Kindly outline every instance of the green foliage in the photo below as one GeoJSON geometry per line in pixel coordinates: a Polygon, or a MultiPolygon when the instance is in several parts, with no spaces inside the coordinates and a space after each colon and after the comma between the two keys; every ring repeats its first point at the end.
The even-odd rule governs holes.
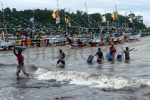
{"type": "MultiPolygon", "coordinates": [[[[33,10],[30,9],[22,11],[17,11],[16,8],[13,8],[12,10],[8,7],[4,9],[5,15],[6,25],[7,23],[7,28],[21,28],[18,26],[22,26],[22,28],[28,28],[32,29],[33,25],[33,23],[29,21],[33,16],[34,15],[35,20],[35,24],[36,28],[41,29],[39,30],[43,29],[43,27],[54,29],[56,29],[60,26],[58,24],[56,24],[56,21],[52,16],[53,11],[51,10],[44,9],[44,10],[39,9],[35,9],[33,15],[33,10]]],[[[60,25],[61,25],[61,28],[65,29],[70,27],[65,27],[67,26],[65,22],[65,16],[70,17],[71,19],[71,25],[75,27],[76,26],[77,26],[76,29],[80,30],[81,27],[92,28],[96,28],[100,26],[106,26],[106,23],[102,23],[102,15],[98,13],[89,14],[89,15],[85,12],[77,10],[75,14],[75,12],[69,13],[70,12],[65,12],[64,9],[61,9],[59,12],[60,17],[61,21],[60,25]]],[[[128,23],[128,26],[133,26],[133,24],[130,24],[128,19],[130,18],[120,15],[119,14],[118,19],[117,21],[113,21],[112,16],[111,18],[111,13],[107,13],[106,16],[107,21],[109,21],[110,25],[111,25],[115,23],[120,25],[121,26],[124,22],[128,23]]],[[[136,20],[133,20],[135,28],[140,29],[146,28],[146,27],[143,23],[139,22],[135,19],[136,20]]],[[[136,17],[135,16],[135,14],[133,13],[128,16],[136,17]]],[[[0,25],[1,28],[3,28],[3,22],[1,22],[0,25]]],[[[3,20],[2,16],[0,16],[0,19],[3,20]]],[[[9,32],[13,32],[11,29],[9,32]]],[[[0,11],[1,14],[3,12],[1,11],[0,11]]]]}

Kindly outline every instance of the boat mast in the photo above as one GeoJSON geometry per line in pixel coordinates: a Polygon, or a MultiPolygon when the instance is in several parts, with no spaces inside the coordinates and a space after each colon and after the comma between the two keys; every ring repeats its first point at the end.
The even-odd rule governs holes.
{"type": "MultiPolygon", "coordinates": [[[[88,17],[88,24],[90,30],[90,17],[88,13],[86,2],[85,3],[86,10],[88,17]]],[[[93,35],[91,34],[90,34],[91,36],[93,35]]]]}
{"type": "Polygon", "coordinates": [[[6,24],[4,12],[3,5],[1,1],[2,9],[2,13],[3,23],[6,35],[5,41],[8,41],[8,36],[6,24]]]}
{"type": "Polygon", "coordinates": [[[119,26],[119,22],[117,9],[116,4],[115,5],[115,6],[116,18],[117,16],[116,20],[117,18],[117,23],[118,25],[116,26],[119,26]]]}
{"type": "Polygon", "coordinates": [[[35,28],[34,15],[34,7],[33,9],[33,39],[35,36],[35,28]]]}

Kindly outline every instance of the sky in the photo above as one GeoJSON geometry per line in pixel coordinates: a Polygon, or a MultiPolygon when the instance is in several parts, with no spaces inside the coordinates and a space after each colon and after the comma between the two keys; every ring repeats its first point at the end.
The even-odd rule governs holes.
{"type": "Polygon", "coordinates": [[[20,10],[35,9],[43,9],[48,8],[46,9],[51,10],[64,9],[64,7],[66,11],[75,12],[78,10],[85,12],[87,11],[90,15],[92,13],[97,13],[104,14],[105,12],[107,13],[111,13],[115,11],[115,3],[118,13],[125,16],[126,15],[130,14],[130,12],[135,14],[136,16],[140,15],[143,16],[143,20],[145,25],[148,27],[150,27],[150,8],[149,3],[150,5],[150,0],[58,0],[58,6],[57,4],[57,0],[2,0],[3,6],[3,8],[9,7],[10,9],[15,8],[16,8],[18,12],[20,10]],[[85,1],[86,3],[86,8],[85,5],[85,1]],[[87,6],[87,10],[86,9],[87,6]]]}

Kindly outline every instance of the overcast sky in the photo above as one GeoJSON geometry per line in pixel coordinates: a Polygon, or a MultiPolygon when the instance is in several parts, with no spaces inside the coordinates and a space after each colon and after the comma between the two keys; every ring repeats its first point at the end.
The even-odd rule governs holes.
{"type": "MultiPolygon", "coordinates": [[[[88,13],[99,13],[104,14],[106,10],[106,13],[113,13],[111,12],[115,11],[115,3],[117,6],[117,10],[119,13],[120,14],[125,15],[130,13],[130,10],[133,14],[134,12],[137,17],[137,15],[141,15],[143,16],[144,24],[149,27],[150,27],[150,8],[149,3],[150,5],[150,0],[58,0],[59,8],[60,9],[66,9],[66,11],[74,12],[78,10],[84,11],[84,12],[86,11],[85,2],[86,2],[88,13]]],[[[16,8],[18,10],[33,9],[33,8],[35,9],[40,8],[38,9],[43,9],[48,8],[46,9],[56,10],[58,8],[57,5],[57,0],[2,0],[4,9],[5,8],[8,7],[12,9],[12,8],[16,8]]]]}

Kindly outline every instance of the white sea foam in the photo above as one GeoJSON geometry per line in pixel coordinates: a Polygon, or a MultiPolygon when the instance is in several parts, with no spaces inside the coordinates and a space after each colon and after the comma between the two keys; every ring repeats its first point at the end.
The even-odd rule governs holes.
{"type": "Polygon", "coordinates": [[[70,81],[70,84],[81,85],[85,85],[98,88],[107,88],[116,89],[120,89],[128,87],[137,88],[143,85],[147,85],[150,86],[150,80],[143,79],[129,78],[118,77],[114,76],[115,77],[110,77],[100,74],[89,74],[84,72],[68,71],[54,71],[56,72],[51,71],[47,71],[43,69],[39,68],[35,73],[36,78],[39,80],[45,80],[56,79],[57,81],[61,81],[66,80],[70,81]]]}

